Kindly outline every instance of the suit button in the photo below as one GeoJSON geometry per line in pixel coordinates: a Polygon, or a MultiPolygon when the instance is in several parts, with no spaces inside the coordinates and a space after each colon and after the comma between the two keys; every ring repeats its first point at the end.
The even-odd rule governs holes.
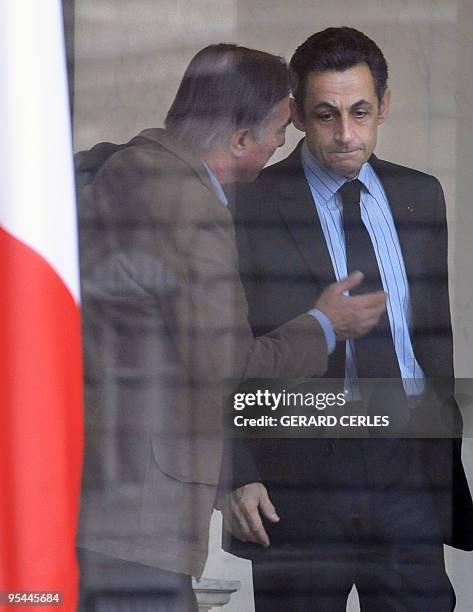
{"type": "Polygon", "coordinates": [[[333,455],[335,451],[336,447],[336,442],[334,442],[330,441],[332,442],[327,442],[324,449],[324,453],[327,455],[333,455]]]}

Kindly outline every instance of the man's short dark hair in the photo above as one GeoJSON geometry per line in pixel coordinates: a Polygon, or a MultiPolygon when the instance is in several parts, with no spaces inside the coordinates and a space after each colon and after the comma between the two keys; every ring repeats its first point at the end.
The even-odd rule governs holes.
{"type": "Polygon", "coordinates": [[[353,28],[347,27],[332,27],[312,35],[297,48],[290,62],[291,67],[297,78],[297,84],[293,93],[295,100],[300,111],[304,112],[304,103],[306,92],[306,86],[308,75],[312,72],[323,72],[331,70],[342,71],[361,63],[366,63],[371,71],[377,97],[380,104],[387,87],[388,73],[388,67],[384,56],[377,44],[363,33],[353,28]]]}
{"type": "Polygon", "coordinates": [[[289,95],[291,88],[291,73],[284,59],[268,53],[231,44],[222,43],[208,46],[197,53],[191,61],[184,75],[173,103],[167,114],[165,125],[167,129],[171,130],[186,144],[199,152],[204,152],[212,150],[223,145],[234,131],[243,128],[250,128],[257,133],[265,124],[276,104],[289,95]]]}

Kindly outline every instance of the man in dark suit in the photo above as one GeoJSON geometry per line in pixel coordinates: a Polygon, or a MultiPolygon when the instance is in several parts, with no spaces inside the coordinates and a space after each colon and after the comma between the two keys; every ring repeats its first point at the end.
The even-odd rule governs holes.
{"type": "MultiPolygon", "coordinates": [[[[427,379],[453,379],[452,339],[447,278],[447,233],[444,196],[437,178],[374,157],[378,126],[388,117],[387,62],[375,42],[352,28],[331,28],[310,37],[295,53],[290,63],[299,79],[292,103],[292,122],[306,137],[287,159],[265,170],[254,184],[237,190],[234,211],[242,276],[249,305],[249,319],[255,333],[265,333],[305,309],[325,286],[357,268],[365,273],[365,290],[384,289],[389,295],[387,313],[365,339],[339,344],[330,357],[326,376],[345,379],[346,412],[355,411],[363,394],[361,379],[391,379],[394,391],[386,392],[375,387],[370,407],[378,412],[388,411],[399,420],[400,432],[425,411],[456,412],[453,399],[441,393],[432,400],[427,379]]],[[[354,583],[358,589],[362,610],[443,611],[454,609],[455,596],[444,567],[442,542],[470,551],[473,546],[473,506],[461,461],[459,439],[392,439],[252,440],[237,442],[233,460],[234,491],[222,504],[227,525],[235,537],[254,544],[235,544],[234,550],[253,559],[256,612],[284,610],[342,611],[354,583]]]]}

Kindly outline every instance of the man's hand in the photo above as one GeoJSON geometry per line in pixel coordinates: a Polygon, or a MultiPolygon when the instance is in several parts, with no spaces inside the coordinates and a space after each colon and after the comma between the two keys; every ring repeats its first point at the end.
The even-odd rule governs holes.
{"type": "Polygon", "coordinates": [[[262,522],[261,515],[273,522],[277,522],[280,520],[273,505],[270,500],[265,486],[261,483],[255,483],[245,485],[237,489],[225,497],[218,506],[222,512],[224,517],[224,526],[235,537],[243,541],[248,541],[261,544],[266,547],[270,546],[270,541],[262,522]]]}
{"type": "Polygon", "coordinates": [[[351,296],[344,295],[344,292],[348,291],[359,285],[363,279],[363,274],[357,271],[342,280],[327,287],[316,302],[315,307],[327,316],[333,325],[337,340],[344,340],[364,336],[375,326],[386,307],[387,293],[379,291],[363,295],[351,296]]]}

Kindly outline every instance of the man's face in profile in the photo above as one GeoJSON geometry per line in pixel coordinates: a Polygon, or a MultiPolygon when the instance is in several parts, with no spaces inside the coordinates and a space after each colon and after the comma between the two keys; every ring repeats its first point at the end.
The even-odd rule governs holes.
{"type": "Polygon", "coordinates": [[[386,91],[380,104],[376,94],[373,77],[367,64],[361,63],[342,71],[313,72],[307,78],[303,115],[292,100],[292,116],[295,126],[306,134],[306,141],[309,149],[321,166],[341,176],[352,178],[357,175],[362,164],[368,160],[376,146],[378,126],[385,121],[389,108],[389,91],[386,91]]]}
{"type": "Polygon", "coordinates": [[[246,153],[239,169],[239,175],[238,180],[241,182],[250,182],[256,179],[258,175],[272,156],[276,149],[284,145],[285,141],[286,128],[290,122],[290,113],[289,96],[278,103],[264,129],[262,134],[258,138],[250,131],[247,136],[248,140],[246,153]]]}

